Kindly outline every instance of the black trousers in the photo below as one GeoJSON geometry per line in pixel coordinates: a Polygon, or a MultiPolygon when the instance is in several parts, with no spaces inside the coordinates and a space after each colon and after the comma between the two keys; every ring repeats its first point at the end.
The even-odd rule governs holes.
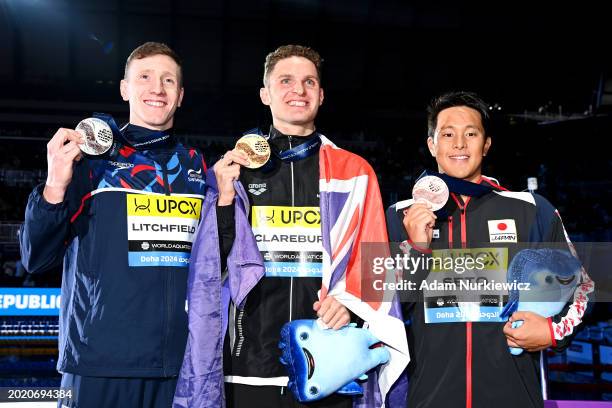
{"type": "Polygon", "coordinates": [[[271,386],[255,386],[229,383],[225,383],[226,399],[227,408],[352,408],[352,397],[333,394],[321,400],[305,404],[299,403],[294,397],[292,393],[287,387],[271,386]]]}
{"type": "Polygon", "coordinates": [[[73,408],[171,408],[178,378],[124,378],[88,377],[64,372],[61,382],[61,388],[72,388],[72,398],[66,398],[58,401],[58,408],[68,407],[73,408]]]}

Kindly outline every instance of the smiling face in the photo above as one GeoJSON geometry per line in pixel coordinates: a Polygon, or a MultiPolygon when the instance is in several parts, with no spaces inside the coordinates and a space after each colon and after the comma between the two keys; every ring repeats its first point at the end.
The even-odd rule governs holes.
{"type": "Polygon", "coordinates": [[[478,182],[481,176],[482,160],[490,148],[491,139],[485,135],[480,113],[476,110],[465,106],[457,106],[445,109],[439,112],[434,136],[428,138],[428,146],[431,153],[435,158],[438,165],[439,172],[468,181],[478,182]]]}
{"type": "Polygon", "coordinates": [[[121,81],[120,91],[124,100],[129,101],[130,109],[130,123],[136,125],[157,130],[164,130],[172,127],[174,114],[177,108],[181,103],[184,91],[180,83],[180,69],[176,62],[167,55],[159,54],[131,61],[125,79],[121,81]]]}
{"type": "Polygon", "coordinates": [[[260,90],[260,96],[263,103],[270,106],[274,127],[285,134],[296,135],[307,135],[315,131],[314,121],[324,97],[315,65],[309,59],[302,57],[293,56],[278,61],[268,76],[266,86],[260,90]]]}

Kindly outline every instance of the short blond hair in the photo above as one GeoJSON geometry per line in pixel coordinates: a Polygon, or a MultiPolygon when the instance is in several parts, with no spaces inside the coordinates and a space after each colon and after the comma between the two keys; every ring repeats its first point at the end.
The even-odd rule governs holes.
{"type": "Polygon", "coordinates": [[[134,59],[141,59],[156,55],[166,55],[176,62],[178,69],[178,83],[182,88],[182,64],[178,55],[166,44],[158,42],[147,42],[134,49],[128,57],[126,61],[124,73],[124,79],[127,79],[129,66],[134,59]]]}

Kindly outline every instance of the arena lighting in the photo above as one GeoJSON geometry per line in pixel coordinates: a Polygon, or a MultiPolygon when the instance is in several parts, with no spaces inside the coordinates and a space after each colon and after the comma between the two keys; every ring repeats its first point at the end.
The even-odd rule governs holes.
{"type": "Polygon", "coordinates": [[[108,54],[113,50],[114,44],[112,41],[105,42],[98,38],[95,34],[91,33],[90,33],[88,37],[92,40],[99,44],[99,45],[102,49],[102,51],[106,54],[108,54]]]}
{"type": "MultiPolygon", "coordinates": [[[[14,20],[18,24],[21,20],[19,16],[34,12],[38,12],[45,13],[46,18],[59,19],[63,17],[69,19],[68,13],[69,9],[65,7],[57,7],[52,0],[0,0],[0,18],[2,9],[6,9],[6,14],[11,13],[14,20]]],[[[91,32],[76,20],[73,26],[76,36],[83,36],[97,44],[105,55],[110,54],[114,48],[114,43],[111,41],[107,41],[98,33],[91,32]]],[[[63,22],[59,21],[60,25],[63,22]]],[[[3,23],[1,19],[0,23],[3,23]]]]}
{"type": "Polygon", "coordinates": [[[49,0],[0,0],[0,5],[8,5],[9,7],[20,6],[27,6],[46,7],[53,6],[53,2],[49,0]]]}
{"type": "Polygon", "coordinates": [[[45,21],[64,23],[68,20],[67,12],[68,8],[64,6],[57,6],[53,0],[0,0],[0,8],[6,12],[6,16],[10,23],[12,19],[12,24],[22,30],[27,31],[32,21],[42,16],[45,21]]]}
{"type": "Polygon", "coordinates": [[[508,114],[507,116],[512,118],[519,119],[526,121],[533,121],[540,125],[550,125],[564,122],[584,120],[606,117],[609,115],[603,114],[593,114],[586,111],[583,113],[561,114],[545,113],[524,111],[524,113],[508,114]]]}
{"type": "Polygon", "coordinates": [[[534,193],[538,188],[538,179],[535,177],[528,177],[527,180],[527,188],[529,192],[534,193]]]}

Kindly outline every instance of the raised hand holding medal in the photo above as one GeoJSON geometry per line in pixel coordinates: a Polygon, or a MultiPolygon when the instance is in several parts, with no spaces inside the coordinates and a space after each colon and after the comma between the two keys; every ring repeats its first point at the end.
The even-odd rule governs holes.
{"type": "Polygon", "coordinates": [[[271,155],[271,149],[266,139],[260,135],[254,134],[247,134],[238,140],[233,150],[226,152],[214,166],[213,169],[217,181],[219,196],[217,203],[218,206],[224,206],[229,205],[233,202],[235,195],[234,181],[238,180],[240,176],[240,167],[243,166],[252,169],[257,169],[264,165],[269,159],[271,155]]]}
{"type": "Polygon", "coordinates": [[[63,201],[65,193],[73,175],[74,163],[82,158],[83,154],[92,155],[102,154],[112,147],[113,138],[111,128],[101,120],[93,118],[89,118],[80,122],[76,129],[59,128],[53,136],[47,145],[47,177],[43,193],[43,197],[48,203],[55,204],[63,201]]]}
{"type": "Polygon", "coordinates": [[[404,210],[403,224],[409,239],[413,246],[428,248],[433,237],[433,230],[437,216],[433,212],[443,208],[449,197],[449,191],[447,185],[441,178],[433,176],[426,176],[419,179],[413,188],[412,192],[414,203],[408,208],[404,210]]]}

